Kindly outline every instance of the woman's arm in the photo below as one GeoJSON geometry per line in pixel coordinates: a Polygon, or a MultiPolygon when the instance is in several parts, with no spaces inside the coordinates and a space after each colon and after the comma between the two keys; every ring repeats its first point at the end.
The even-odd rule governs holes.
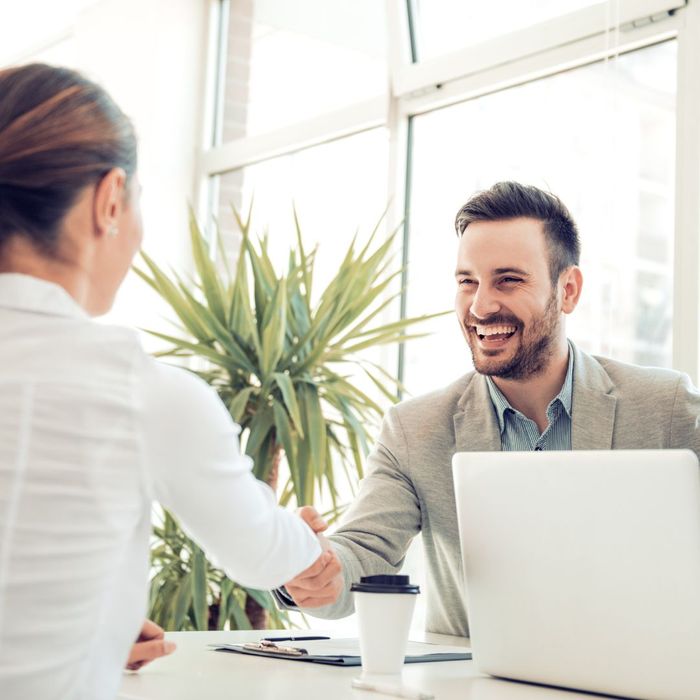
{"type": "Polygon", "coordinates": [[[315,562],[321,554],[321,547],[312,531],[298,516],[277,506],[272,490],[253,476],[251,459],[240,453],[238,436],[240,431],[212,388],[193,374],[145,358],[145,368],[138,380],[141,384],[144,469],[152,495],[176,516],[186,530],[233,579],[246,586],[265,589],[278,587],[315,562]]]}

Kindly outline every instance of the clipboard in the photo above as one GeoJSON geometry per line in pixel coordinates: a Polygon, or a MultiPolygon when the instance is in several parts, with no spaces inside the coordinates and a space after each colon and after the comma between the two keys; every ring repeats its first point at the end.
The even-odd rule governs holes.
{"type": "MultiPolygon", "coordinates": [[[[359,651],[359,643],[357,639],[332,639],[310,642],[281,649],[293,649],[296,653],[280,651],[280,647],[276,645],[262,644],[263,640],[257,644],[211,644],[210,647],[215,651],[265,657],[269,658],[346,667],[361,666],[361,659],[359,651]]],[[[447,647],[443,645],[409,641],[405,663],[417,663],[468,660],[472,658],[470,651],[461,647],[447,647]]]]}

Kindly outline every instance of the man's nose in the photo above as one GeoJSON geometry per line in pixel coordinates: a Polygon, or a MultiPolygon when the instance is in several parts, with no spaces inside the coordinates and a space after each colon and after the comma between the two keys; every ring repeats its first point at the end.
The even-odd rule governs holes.
{"type": "Polygon", "coordinates": [[[496,297],[496,294],[491,290],[483,285],[479,285],[475,294],[474,294],[470,308],[470,312],[475,318],[484,319],[491,315],[500,311],[501,306],[496,297]]]}

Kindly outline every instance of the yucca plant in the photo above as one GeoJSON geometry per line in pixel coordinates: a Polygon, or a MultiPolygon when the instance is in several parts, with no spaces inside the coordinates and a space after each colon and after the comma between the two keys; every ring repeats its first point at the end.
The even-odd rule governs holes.
{"type": "MultiPolygon", "coordinates": [[[[142,254],[147,269],[135,271],[170,305],[180,321],[176,335],[148,331],[171,346],[159,356],[201,359],[206,366],[196,372],[215,388],[233,418],[241,427],[244,450],[254,461],[254,475],[278,491],[280,504],[310,505],[320,496],[330,504],[329,521],[342,511],[337,481],[341,468],[352,489],[361,476],[373,429],[383,414],[377,396],[396,402],[398,382],[392,375],[362,355],[367,349],[416,337],[406,330],[441,313],[385,323],[376,322],[398,295],[389,293],[401,271],[392,269],[391,254],[396,232],[379,244],[374,244],[379,223],[364,246],[353,240],[328,286],[312,301],[315,251],[306,251],[296,213],[297,247],[289,252],[286,274],[277,274],[270,258],[268,238],[250,240],[250,213],[245,221],[234,211],[243,238],[235,268],[231,271],[221,246],[218,264],[212,260],[211,249],[191,213],[190,229],[195,275],[191,281],[174,272],[166,273],[147,254],[142,254]],[[373,392],[361,390],[356,377],[358,371],[367,378],[373,392]],[[287,467],[281,489],[279,483],[283,456],[287,467]]],[[[266,626],[268,611],[277,627],[285,622],[266,592],[244,590],[207,562],[203,553],[181,530],[171,515],[165,512],[163,524],[155,527],[152,561],[155,572],[151,585],[151,617],[168,629],[222,629],[227,620],[232,629],[266,626]]]]}

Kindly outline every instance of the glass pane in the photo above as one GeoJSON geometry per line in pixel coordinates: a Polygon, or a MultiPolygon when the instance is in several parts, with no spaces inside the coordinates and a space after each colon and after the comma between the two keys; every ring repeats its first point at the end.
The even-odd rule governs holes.
{"type": "Polygon", "coordinates": [[[246,212],[254,198],[253,232],[269,231],[280,266],[286,264],[288,248],[296,242],[293,214],[294,206],[300,219],[305,245],[309,248],[320,243],[315,271],[319,278],[331,275],[340,255],[356,231],[369,235],[386,207],[387,181],[388,137],[385,128],[379,128],[249,166],[223,175],[219,179],[218,221],[227,249],[234,253],[238,250],[239,235],[231,211],[231,204],[246,212]]]}
{"type": "Polygon", "coordinates": [[[34,0],[28,3],[0,1],[0,66],[4,67],[9,64],[35,62],[47,62],[61,65],[76,66],[77,49],[73,28],[80,14],[96,4],[95,0],[62,0],[58,2],[51,0],[34,0]]]}
{"type": "Polygon", "coordinates": [[[224,119],[222,136],[224,141],[270,130],[333,110],[387,92],[388,70],[386,63],[386,35],[384,3],[373,0],[297,0],[292,3],[281,0],[231,0],[228,33],[228,51],[224,91],[224,119]]]}
{"type": "MultiPolygon", "coordinates": [[[[594,64],[415,118],[408,302],[410,315],[452,306],[455,290],[453,277],[457,243],[454,227],[454,215],[472,193],[508,178],[538,186],[560,195],[578,223],[582,245],[583,294],[579,306],[567,320],[568,335],[585,350],[640,364],[670,366],[671,359],[676,43],[672,41],[624,55],[612,62],[594,64]]],[[[410,392],[417,393],[445,385],[471,368],[471,357],[454,316],[443,320],[436,335],[407,345],[406,383],[410,392]]]]}
{"type": "Polygon", "coordinates": [[[424,60],[501,36],[600,2],[600,0],[493,0],[489,2],[442,0],[416,0],[416,29],[419,60],[424,60]]]}

